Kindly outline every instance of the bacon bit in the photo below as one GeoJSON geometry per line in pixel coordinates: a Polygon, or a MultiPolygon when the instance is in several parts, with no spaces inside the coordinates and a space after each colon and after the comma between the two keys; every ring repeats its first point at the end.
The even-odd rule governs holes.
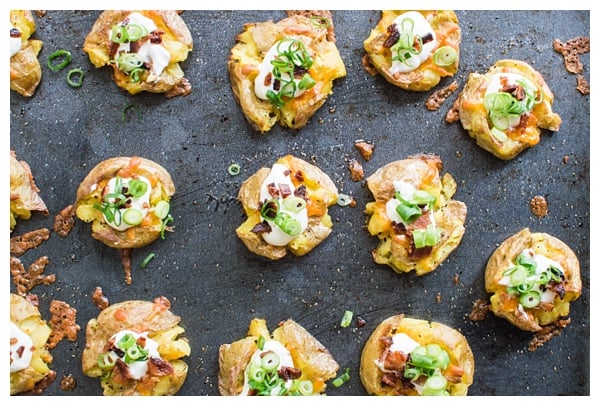
{"type": "Polygon", "coordinates": [[[579,74],[576,78],[577,82],[577,86],[576,88],[581,94],[586,95],[590,93],[590,85],[587,81],[584,76],[579,74]]]}
{"type": "Polygon", "coordinates": [[[294,179],[300,182],[304,182],[305,179],[304,176],[303,172],[300,170],[299,170],[294,173],[294,179]]]}
{"type": "Polygon", "coordinates": [[[454,274],[453,280],[453,284],[456,285],[458,285],[460,280],[459,278],[459,274],[454,274]]]}
{"type": "Polygon", "coordinates": [[[441,303],[442,299],[442,297],[441,293],[437,293],[436,296],[435,301],[436,299],[436,303],[439,303],[437,304],[441,303]]]}
{"type": "Polygon", "coordinates": [[[400,33],[396,24],[394,23],[390,25],[389,25],[386,30],[388,35],[386,39],[383,44],[383,47],[387,48],[391,48],[397,42],[400,37],[400,33]]]}
{"type": "Polygon", "coordinates": [[[53,349],[63,338],[67,338],[70,341],[76,341],[80,327],[76,322],[76,317],[77,311],[64,301],[54,300],[50,304],[50,312],[52,316],[49,322],[52,331],[48,340],[48,348],[53,349]]]}
{"type": "Polygon", "coordinates": [[[11,255],[21,256],[30,249],[36,248],[49,238],[51,232],[46,228],[40,229],[25,233],[21,236],[12,237],[10,240],[10,251],[11,255]]]}
{"type": "Polygon", "coordinates": [[[131,257],[133,249],[129,248],[125,248],[127,249],[120,249],[122,263],[124,268],[125,276],[125,281],[127,285],[130,285],[132,281],[131,272],[131,257]]]}
{"type": "Polygon", "coordinates": [[[127,313],[125,309],[124,308],[120,308],[116,310],[113,315],[115,320],[120,321],[126,321],[127,319],[127,313]]]}
{"type": "Polygon", "coordinates": [[[59,212],[55,217],[53,229],[59,236],[63,237],[67,237],[75,224],[76,207],[73,204],[66,207],[59,212]]]}
{"type": "Polygon", "coordinates": [[[145,320],[149,321],[163,312],[170,309],[171,305],[170,306],[170,301],[165,297],[164,296],[160,296],[155,299],[153,303],[153,309],[151,313],[147,316],[145,320]]]}
{"type": "Polygon", "coordinates": [[[24,296],[35,286],[42,284],[47,286],[55,282],[56,278],[55,274],[44,276],[42,275],[49,260],[47,256],[43,256],[39,258],[25,270],[21,261],[17,258],[11,256],[10,261],[10,270],[13,277],[13,283],[16,285],[18,294],[24,296]]]}
{"type": "Polygon", "coordinates": [[[473,321],[480,321],[484,320],[486,316],[489,311],[489,305],[487,301],[482,299],[477,299],[473,304],[471,313],[469,315],[469,319],[473,321]]]}
{"type": "Polygon", "coordinates": [[[532,352],[542,346],[547,342],[554,337],[558,335],[571,323],[571,318],[568,319],[558,320],[551,324],[542,327],[542,330],[535,333],[533,338],[530,342],[528,346],[528,350],[532,352]]]}
{"type": "Polygon", "coordinates": [[[166,376],[171,375],[174,371],[173,366],[167,361],[159,358],[151,357],[148,360],[148,374],[152,376],[166,376]]]}
{"type": "Polygon", "coordinates": [[[459,88],[456,81],[453,81],[452,83],[444,88],[438,90],[432,93],[427,99],[425,103],[427,109],[431,111],[435,111],[439,110],[446,99],[459,88]]]}
{"type": "Polygon", "coordinates": [[[454,102],[452,107],[450,108],[446,114],[445,119],[447,123],[453,123],[459,121],[460,117],[459,110],[459,106],[460,102],[458,97],[454,102]]]}
{"type": "Polygon", "coordinates": [[[464,374],[464,370],[460,366],[451,364],[448,367],[444,372],[443,374],[447,381],[453,384],[457,384],[462,382],[462,377],[464,374]]]}
{"type": "Polygon", "coordinates": [[[548,213],[548,208],[546,199],[542,196],[533,196],[529,205],[531,213],[540,218],[545,217],[548,213]]]}
{"type": "Polygon", "coordinates": [[[22,393],[25,395],[41,395],[43,391],[47,388],[53,383],[56,378],[57,374],[54,370],[50,370],[41,380],[37,382],[32,390],[22,393]]]}
{"type": "Polygon", "coordinates": [[[374,150],[374,145],[372,142],[368,142],[363,140],[357,140],[354,145],[355,147],[359,152],[365,161],[369,161],[370,160],[374,150]]]}
{"type": "Polygon", "coordinates": [[[61,390],[70,392],[72,391],[76,388],[77,384],[77,383],[74,377],[70,374],[68,374],[62,378],[60,382],[60,386],[61,390]]]}
{"type": "Polygon", "coordinates": [[[120,385],[127,385],[129,380],[131,379],[131,375],[129,369],[129,368],[125,362],[119,358],[117,358],[114,367],[112,371],[111,377],[114,382],[120,385]]]}
{"type": "Polygon", "coordinates": [[[565,155],[562,160],[563,164],[567,164],[568,163],[570,158],[569,157],[568,155],[565,155]]]}
{"type": "Polygon", "coordinates": [[[109,301],[107,297],[103,295],[103,292],[101,287],[96,287],[92,295],[92,301],[96,307],[102,310],[106,309],[109,305],[109,301]]]}
{"type": "Polygon", "coordinates": [[[348,168],[350,172],[351,179],[356,182],[361,181],[364,177],[364,173],[362,165],[355,159],[353,158],[348,161],[348,168]]]}
{"type": "Polygon", "coordinates": [[[356,321],[356,326],[360,328],[365,326],[367,322],[366,321],[365,319],[360,316],[357,316],[356,321]]]}
{"type": "Polygon", "coordinates": [[[251,230],[252,233],[259,235],[263,233],[268,233],[272,231],[271,227],[266,220],[255,225],[251,230]]]}
{"type": "Polygon", "coordinates": [[[364,68],[367,72],[369,74],[374,77],[378,75],[379,73],[372,63],[370,58],[367,53],[362,57],[361,61],[364,68]]]}
{"type": "Polygon", "coordinates": [[[170,98],[178,96],[185,96],[189,95],[192,91],[192,87],[191,84],[188,79],[184,78],[182,78],[176,85],[165,94],[166,98],[170,98]]]}
{"type": "Polygon", "coordinates": [[[302,371],[298,368],[291,367],[287,366],[283,366],[279,369],[278,373],[279,377],[280,377],[285,380],[295,379],[299,379],[302,375],[302,371]]]}

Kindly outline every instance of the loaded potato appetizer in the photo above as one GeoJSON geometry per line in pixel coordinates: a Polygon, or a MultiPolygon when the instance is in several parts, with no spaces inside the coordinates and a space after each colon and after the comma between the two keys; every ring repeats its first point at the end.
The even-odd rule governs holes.
{"type": "Polygon", "coordinates": [[[335,39],[328,38],[328,28],[332,23],[327,19],[316,16],[292,15],[276,23],[271,21],[246,24],[243,31],[237,36],[227,64],[234,98],[241,107],[243,113],[253,128],[263,133],[269,131],[276,123],[294,129],[303,128],[316,111],[323,105],[327,98],[331,94],[334,80],[346,76],[346,70],[335,43],[335,39]]]}
{"type": "Polygon", "coordinates": [[[365,344],[361,356],[359,373],[362,383],[369,394],[384,396],[442,396],[446,395],[457,396],[467,395],[468,389],[473,382],[475,366],[474,356],[466,338],[458,331],[444,324],[406,317],[401,314],[388,318],[378,325],[365,344]]]}
{"type": "Polygon", "coordinates": [[[164,239],[164,232],[170,229],[169,224],[173,219],[170,213],[170,199],[176,190],[170,175],[165,168],[150,160],[139,157],[114,157],[101,162],[92,169],[78,187],[76,199],[76,216],[83,221],[92,223],[92,237],[103,242],[107,246],[121,250],[124,260],[127,284],[131,283],[129,258],[132,249],[148,245],[160,237],[164,239]]]}
{"type": "Polygon", "coordinates": [[[171,312],[169,301],[162,296],[152,302],[140,300],[132,300],[114,304],[103,310],[98,316],[88,322],[86,330],[86,342],[82,357],[82,370],[85,375],[100,378],[104,396],[155,395],[173,395],[179,391],[187,376],[188,366],[182,358],[190,355],[191,350],[186,338],[181,336],[185,330],[179,324],[181,318],[171,312]]]}
{"type": "Polygon", "coordinates": [[[326,388],[326,382],[335,376],[339,366],[327,349],[305,329],[294,321],[289,319],[281,324],[270,334],[265,319],[253,319],[250,324],[247,337],[229,344],[222,344],[219,349],[219,366],[218,385],[219,393],[224,396],[303,396],[324,394],[326,388]]]}
{"type": "Polygon", "coordinates": [[[419,154],[387,164],[367,178],[367,185],[375,200],[367,203],[365,211],[368,217],[367,227],[370,235],[379,237],[379,245],[372,253],[375,263],[389,265],[397,273],[416,271],[416,275],[423,275],[436,269],[460,243],[464,234],[467,209],[465,203],[451,199],[456,191],[457,185],[453,177],[448,173],[441,175],[442,162],[439,156],[431,154],[419,154]]]}
{"type": "Polygon", "coordinates": [[[36,393],[42,390],[55,380],[56,374],[49,366],[53,358],[48,350],[47,342],[52,330],[43,319],[37,307],[22,296],[11,293],[10,298],[10,395],[21,393],[36,393]]]}
{"type": "Polygon", "coordinates": [[[426,10],[418,11],[396,10],[382,10],[381,19],[364,42],[364,48],[366,52],[366,66],[369,71],[372,67],[390,83],[405,90],[418,91],[426,91],[436,86],[443,77],[452,76],[457,72],[459,64],[461,33],[456,14],[450,10],[426,10]]]}
{"type": "Polygon", "coordinates": [[[487,292],[491,294],[490,309],[498,316],[506,319],[511,323],[523,330],[535,332],[569,314],[570,303],[580,297],[582,286],[579,262],[574,252],[563,242],[557,238],[545,233],[532,233],[528,228],[524,228],[504,241],[494,252],[488,261],[485,271],[485,287],[487,292]]]}
{"type": "Polygon", "coordinates": [[[338,198],[337,189],[331,178],[317,167],[291,155],[287,155],[277,160],[271,168],[261,168],[242,184],[238,196],[247,217],[246,221],[236,229],[236,233],[250,251],[261,256],[274,260],[284,257],[289,251],[298,256],[305,255],[328,237],[331,232],[333,224],[327,208],[336,203],[338,198]]]}
{"type": "Polygon", "coordinates": [[[191,86],[178,63],[186,60],[193,47],[192,36],[186,24],[176,11],[170,10],[108,10],[101,13],[84,42],[83,51],[87,53],[92,64],[98,68],[108,65],[113,67],[113,78],[117,85],[131,94],[136,94],[144,91],[154,93],[166,93],[167,97],[190,94],[191,86]]]}
{"type": "Polygon", "coordinates": [[[456,104],[462,126],[481,148],[504,160],[511,160],[524,150],[539,144],[541,129],[558,131],[561,124],[561,117],[552,111],[554,96],[541,74],[525,62],[517,60],[499,60],[491,67],[486,74],[472,73],[468,76],[465,86],[457,98],[456,104]]]}
{"type": "Polygon", "coordinates": [[[45,215],[49,214],[47,207],[39,194],[40,191],[34,181],[29,165],[24,161],[19,161],[16,157],[15,151],[11,151],[10,156],[10,229],[12,233],[18,218],[29,219],[33,211],[37,211],[45,215]]]}
{"type": "Polygon", "coordinates": [[[34,39],[30,38],[36,29],[36,23],[30,10],[10,10],[10,89],[26,97],[31,97],[34,93],[41,80],[42,74],[41,67],[38,59],[38,55],[41,50],[43,44],[41,40],[34,39]]]}

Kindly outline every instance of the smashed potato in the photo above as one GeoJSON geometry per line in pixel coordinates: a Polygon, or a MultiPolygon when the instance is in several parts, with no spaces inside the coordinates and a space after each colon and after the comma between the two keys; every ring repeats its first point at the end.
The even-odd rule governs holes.
{"type": "Polygon", "coordinates": [[[100,377],[104,396],[157,395],[173,395],[179,391],[187,376],[188,366],[182,358],[190,355],[191,349],[186,338],[181,336],[185,330],[179,324],[181,318],[171,312],[169,300],[160,296],[153,302],[138,300],[132,300],[114,304],[101,311],[98,317],[90,320],[86,328],[86,342],[82,357],[82,369],[84,374],[91,377],[100,377]]]}
{"type": "Polygon", "coordinates": [[[460,51],[461,31],[456,14],[451,10],[423,10],[419,11],[397,10],[382,10],[380,21],[363,43],[366,54],[367,71],[374,67],[389,83],[406,90],[417,91],[426,91],[436,86],[443,77],[452,76],[458,71],[460,51]]]}
{"type": "Polygon", "coordinates": [[[227,64],[234,98],[241,108],[249,123],[262,133],[269,131],[276,123],[294,129],[303,128],[314,114],[325,102],[332,90],[334,80],[346,76],[346,70],[334,40],[328,39],[328,25],[324,23],[325,18],[311,18],[301,15],[292,15],[276,23],[271,21],[246,24],[243,31],[237,36],[227,64]]]}
{"type": "Polygon", "coordinates": [[[557,238],[545,233],[532,233],[528,228],[524,228],[501,243],[489,259],[485,271],[485,290],[492,295],[490,299],[490,309],[498,316],[506,319],[511,323],[523,330],[535,332],[569,314],[570,303],[580,297],[582,286],[579,262],[574,252],[563,242],[557,238]]]}
{"type": "Polygon", "coordinates": [[[327,349],[313,336],[295,321],[289,319],[281,323],[271,334],[264,319],[255,318],[250,323],[247,337],[229,344],[222,344],[219,348],[219,366],[218,385],[219,393],[224,396],[251,395],[279,396],[284,395],[314,395],[323,394],[326,389],[326,382],[336,376],[339,366],[327,349]],[[262,384],[266,379],[259,378],[262,374],[270,380],[278,380],[277,385],[266,386],[262,384]]]}
{"type": "Polygon", "coordinates": [[[39,194],[40,190],[35,183],[29,165],[24,161],[17,160],[15,152],[11,150],[10,157],[10,228],[11,233],[16,225],[16,218],[30,219],[32,211],[38,211],[45,215],[49,214],[47,207],[39,194]]]}
{"type": "Polygon", "coordinates": [[[242,203],[247,219],[236,230],[237,235],[251,252],[274,260],[281,259],[289,251],[298,256],[305,255],[328,237],[331,232],[333,224],[327,208],[336,203],[338,198],[337,188],[329,176],[317,167],[291,155],[287,155],[277,160],[271,169],[261,168],[243,183],[238,194],[238,199],[242,203]]]}
{"type": "Polygon", "coordinates": [[[53,358],[48,350],[47,342],[52,330],[42,318],[38,308],[21,295],[10,293],[10,344],[11,348],[10,369],[10,394],[14,395],[20,393],[41,390],[54,380],[57,373],[49,368],[53,358]]]}
{"type": "Polygon", "coordinates": [[[36,23],[30,10],[10,10],[10,56],[10,89],[26,97],[31,97],[34,93],[42,78],[42,72],[38,57],[43,45],[41,40],[30,38],[36,29],[36,23]]]}
{"type": "Polygon", "coordinates": [[[558,131],[561,124],[561,117],[552,111],[554,95],[539,72],[523,61],[506,59],[498,61],[484,74],[470,73],[464,88],[459,95],[456,102],[460,121],[463,127],[479,146],[502,160],[511,160],[524,150],[539,144],[541,129],[558,131]]]}
{"type": "Polygon", "coordinates": [[[365,212],[368,217],[368,230],[370,235],[379,237],[379,245],[372,253],[375,263],[389,265],[397,273],[416,271],[416,275],[423,275],[436,269],[460,243],[465,230],[464,224],[466,219],[467,209],[465,203],[451,199],[457,188],[455,180],[448,172],[441,176],[442,164],[440,157],[436,155],[419,154],[385,165],[367,178],[367,185],[375,200],[367,203],[365,212]]]}
{"type": "Polygon", "coordinates": [[[101,13],[85,39],[83,51],[87,53],[92,64],[98,68],[108,65],[113,67],[113,78],[117,85],[131,94],[136,94],[144,91],[154,93],[166,93],[167,97],[190,94],[192,88],[178,63],[186,60],[193,47],[192,36],[186,24],[176,11],[170,10],[108,10],[101,13]]]}
{"type": "Polygon", "coordinates": [[[440,395],[463,396],[467,395],[468,389],[473,382],[475,367],[474,356],[466,338],[458,331],[441,323],[405,317],[401,314],[388,318],[378,325],[363,347],[359,370],[361,381],[369,394],[385,396],[409,395],[413,396],[426,395],[440,395]]]}

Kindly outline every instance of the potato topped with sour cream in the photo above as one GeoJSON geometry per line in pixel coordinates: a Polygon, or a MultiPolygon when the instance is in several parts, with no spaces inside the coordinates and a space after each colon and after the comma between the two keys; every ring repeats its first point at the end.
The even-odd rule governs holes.
{"type": "Polygon", "coordinates": [[[38,55],[41,50],[43,44],[41,40],[31,38],[36,29],[36,23],[30,10],[10,10],[10,89],[26,97],[31,97],[34,93],[41,80],[42,74],[41,67],[38,59],[38,55]]]}

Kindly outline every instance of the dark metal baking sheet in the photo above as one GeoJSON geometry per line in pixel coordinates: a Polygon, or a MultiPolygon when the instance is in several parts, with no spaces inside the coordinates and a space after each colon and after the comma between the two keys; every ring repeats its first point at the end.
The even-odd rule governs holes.
{"type": "MultiPolygon", "coordinates": [[[[170,99],[154,94],[127,95],[112,82],[110,69],[95,69],[82,51],[82,42],[100,11],[50,11],[40,19],[35,37],[45,41],[40,56],[43,65],[51,52],[64,48],[74,53],[70,68],[81,67],[86,74],[81,89],[68,87],[64,71],[55,73],[44,67],[42,83],[30,100],[10,92],[10,148],[29,163],[51,215],[20,220],[13,235],[52,225],[54,215],[74,201],[77,185],[97,162],[118,155],[141,155],[162,164],[173,176],[177,190],[172,202],[175,230],[167,238],[133,252],[133,284],[126,286],[119,253],[90,238],[90,225],[79,222],[66,239],[54,234],[44,244],[20,258],[26,266],[43,254],[51,258],[45,274],[56,273],[56,283],[31,290],[39,295],[41,312],[47,319],[50,300],[64,300],[76,309],[80,332],[76,342],[62,341],[53,352],[57,378],[44,395],[101,395],[100,383],[81,374],[80,356],[85,344],[84,326],[99,313],[90,296],[99,285],[112,303],[132,299],[152,300],[162,294],[171,300],[173,311],[180,315],[192,348],[188,378],[178,395],[217,395],[218,345],[244,337],[252,317],[266,318],[271,329],[282,319],[294,318],[327,347],[343,369],[349,366],[351,380],[340,388],[328,388],[328,395],[366,395],[357,374],[362,346],[379,321],[397,313],[443,322],[459,330],[468,338],[476,359],[475,377],[469,395],[590,395],[590,98],[577,92],[575,75],[566,72],[561,55],[552,50],[552,41],[590,35],[590,10],[568,11],[457,11],[462,31],[461,62],[456,79],[461,89],[469,72],[484,72],[496,59],[513,58],[529,62],[544,76],[555,96],[554,109],[563,119],[559,132],[544,134],[540,143],[509,162],[500,161],[477,146],[459,125],[443,121],[454,96],[437,112],[425,110],[426,93],[405,92],[366,72],[361,63],[363,41],[379,19],[380,11],[333,11],[338,45],[348,76],[335,82],[333,94],[302,131],[277,128],[262,136],[250,128],[232,97],[226,66],[230,48],[245,23],[284,18],[285,11],[185,11],[182,15],[194,36],[194,50],[182,66],[194,89],[189,96],[170,99]],[[437,153],[459,184],[455,198],[468,204],[466,233],[460,246],[436,271],[422,277],[395,274],[390,268],[374,264],[370,254],[377,242],[366,233],[364,207],[371,197],[363,182],[352,182],[345,160],[360,157],[353,144],[358,138],[375,142],[373,158],[363,164],[366,176],[388,162],[423,152],[437,153]],[[581,263],[583,294],[571,307],[572,324],[536,352],[526,350],[532,336],[490,313],[483,322],[469,321],[468,314],[475,299],[487,299],[482,274],[488,257],[502,240],[524,227],[556,235],[573,248],[581,263]],[[352,195],[359,203],[355,208],[332,206],[334,229],[329,238],[305,257],[288,256],[276,263],[250,254],[235,235],[235,228],[245,219],[236,197],[240,183],[257,170],[289,152],[315,163],[332,177],[341,192],[352,195]],[[537,194],[548,199],[549,215],[540,219],[529,211],[529,200],[537,194]],[[340,328],[340,319],[347,308],[367,320],[365,327],[340,328]],[[73,375],[78,386],[70,393],[60,389],[59,382],[65,375],[73,375]],[[122,109],[129,104],[136,105],[142,119],[131,113],[123,122],[122,109]],[[241,164],[241,175],[231,178],[226,169],[233,161],[241,164]],[[138,265],[151,251],[157,255],[144,270],[138,265]]],[[[588,81],[590,62],[588,53],[582,57],[588,81]]]]}

